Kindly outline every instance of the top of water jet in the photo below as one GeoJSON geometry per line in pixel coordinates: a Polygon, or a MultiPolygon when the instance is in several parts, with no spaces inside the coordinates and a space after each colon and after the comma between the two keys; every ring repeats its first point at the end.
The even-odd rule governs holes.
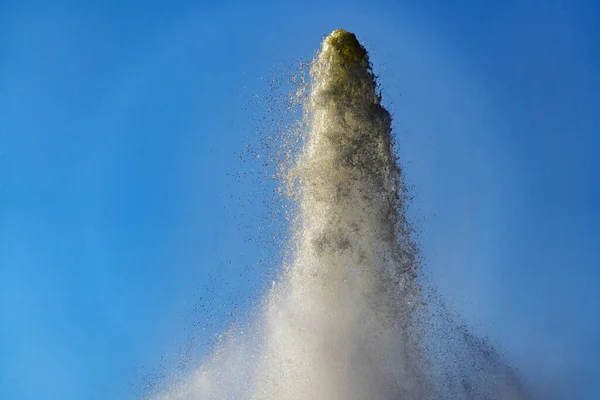
{"type": "Polygon", "coordinates": [[[324,40],[322,50],[323,54],[326,54],[331,61],[347,66],[354,67],[361,66],[368,69],[369,64],[367,52],[365,48],[361,45],[353,33],[340,29],[336,29],[324,40]]]}

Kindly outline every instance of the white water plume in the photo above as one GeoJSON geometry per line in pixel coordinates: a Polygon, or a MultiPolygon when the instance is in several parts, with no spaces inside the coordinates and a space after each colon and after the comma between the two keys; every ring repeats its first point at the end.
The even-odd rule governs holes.
{"type": "Polygon", "coordinates": [[[366,51],[353,34],[338,29],[325,39],[310,71],[310,91],[304,103],[305,140],[287,177],[290,195],[299,201],[294,222],[291,261],[268,293],[260,314],[247,330],[233,329],[212,355],[184,384],[176,385],[162,399],[241,400],[310,400],[525,399],[513,373],[492,350],[463,330],[457,329],[439,306],[433,318],[431,298],[426,302],[418,281],[417,249],[411,239],[411,230],[405,216],[406,191],[393,149],[390,114],[381,106],[381,99],[366,51]]]}

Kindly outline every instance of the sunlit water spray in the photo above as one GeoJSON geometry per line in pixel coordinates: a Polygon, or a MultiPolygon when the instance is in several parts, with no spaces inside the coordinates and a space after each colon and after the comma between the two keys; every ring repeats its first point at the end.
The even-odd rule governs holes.
{"type": "Polygon", "coordinates": [[[211,356],[184,384],[176,385],[161,399],[314,400],[525,399],[511,370],[502,363],[492,350],[463,330],[456,329],[441,308],[432,313],[430,299],[426,302],[418,281],[417,253],[405,215],[406,192],[393,149],[390,114],[381,106],[381,99],[366,51],[353,34],[337,29],[324,40],[320,51],[311,66],[309,92],[304,101],[304,142],[287,174],[288,191],[298,202],[293,235],[290,263],[270,290],[260,314],[248,329],[232,331],[211,356]]]}

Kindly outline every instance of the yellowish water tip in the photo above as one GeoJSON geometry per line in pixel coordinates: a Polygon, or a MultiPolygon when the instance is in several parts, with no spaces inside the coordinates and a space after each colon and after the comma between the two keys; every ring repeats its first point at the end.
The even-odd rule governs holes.
{"type": "Polygon", "coordinates": [[[340,58],[340,61],[347,63],[354,66],[359,64],[368,63],[367,52],[363,46],[360,43],[354,34],[342,29],[335,29],[330,35],[326,37],[324,44],[324,51],[333,51],[336,56],[340,58]]]}

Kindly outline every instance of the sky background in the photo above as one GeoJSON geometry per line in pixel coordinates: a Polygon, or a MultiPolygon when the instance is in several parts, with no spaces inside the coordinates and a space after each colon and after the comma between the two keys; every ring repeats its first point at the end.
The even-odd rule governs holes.
{"type": "Polygon", "coordinates": [[[251,2],[147,1],[142,5],[108,0],[103,2],[0,2],[0,400],[133,399],[173,368],[181,368],[181,355],[192,337],[198,353],[208,353],[211,338],[225,329],[235,306],[256,297],[264,281],[261,269],[278,258],[272,245],[252,235],[263,225],[269,201],[254,179],[242,178],[252,165],[237,160],[245,145],[256,142],[256,107],[251,94],[269,95],[269,78],[298,58],[311,59],[323,36],[340,27],[354,32],[372,53],[373,66],[382,83],[384,103],[393,112],[401,159],[414,199],[410,213],[416,222],[426,270],[446,300],[478,334],[489,336],[527,381],[560,399],[598,399],[600,384],[600,94],[600,3],[593,1],[439,1],[251,2]]]}

